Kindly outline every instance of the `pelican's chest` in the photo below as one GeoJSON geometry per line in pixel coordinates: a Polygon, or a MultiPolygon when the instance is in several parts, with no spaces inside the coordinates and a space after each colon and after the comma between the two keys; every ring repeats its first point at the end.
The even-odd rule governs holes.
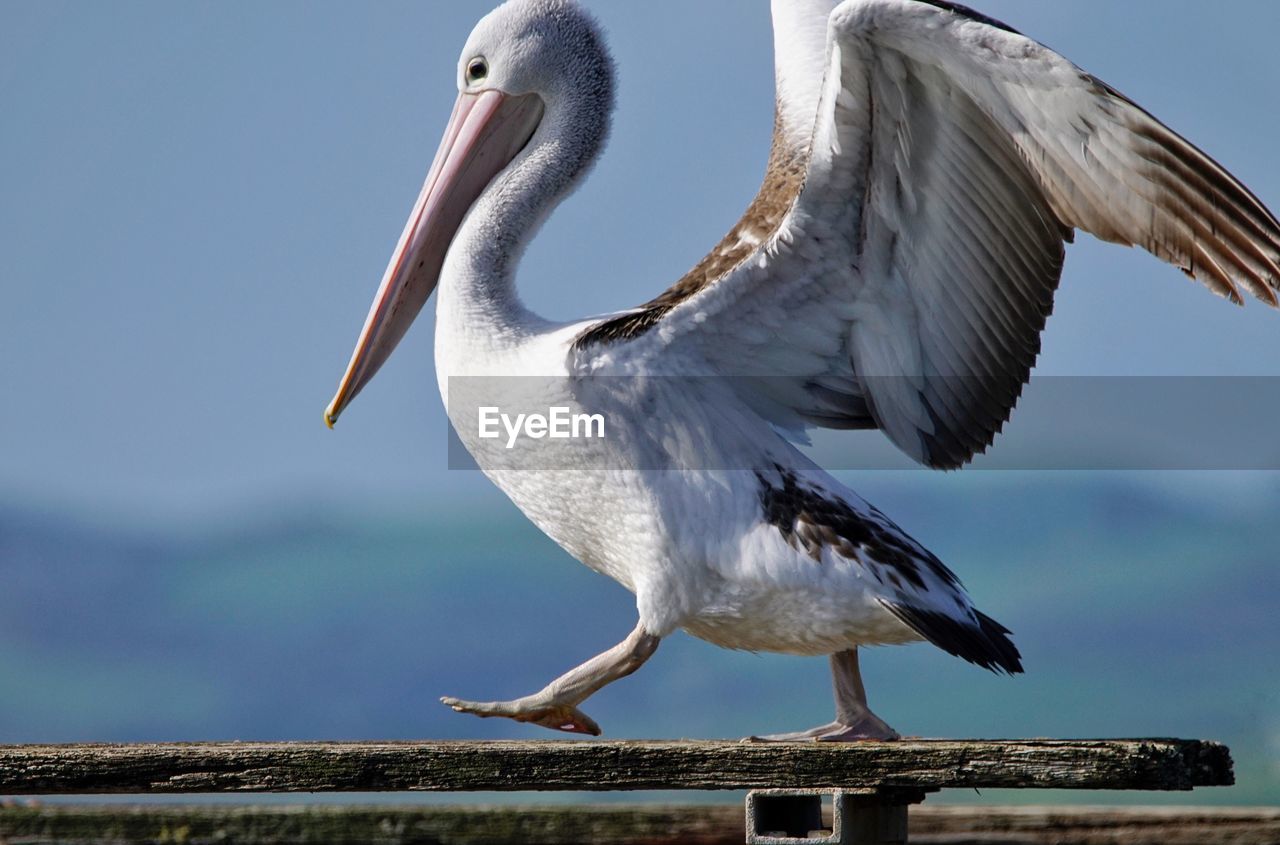
{"type": "Polygon", "coordinates": [[[653,500],[640,473],[624,471],[631,462],[618,447],[629,439],[618,427],[630,416],[614,408],[599,408],[590,391],[584,396],[581,381],[569,375],[566,368],[567,331],[540,335],[507,349],[486,343],[442,320],[437,329],[436,366],[438,385],[453,430],[476,464],[534,524],[577,559],[635,591],[635,561],[662,554],[652,546],[663,541],[653,500]]]}

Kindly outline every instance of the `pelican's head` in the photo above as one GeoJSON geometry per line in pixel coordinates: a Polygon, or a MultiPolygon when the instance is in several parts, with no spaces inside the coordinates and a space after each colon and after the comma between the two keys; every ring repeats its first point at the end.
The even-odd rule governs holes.
{"type": "Polygon", "coordinates": [[[550,198],[564,194],[597,155],[605,139],[613,101],[612,64],[597,24],[574,0],[510,0],[477,23],[460,56],[457,68],[458,99],[431,169],[383,277],[347,369],[324,416],[329,427],[388,358],[437,285],[446,254],[465,217],[478,198],[501,175],[537,153],[544,159],[536,163],[553,183],[536,186],[550,198]]]}
{"type": "Polygon", "coordinates": [[[511,0],[496,9],[480,21],[473,30],[460,56],[457,80],[460,92],[496,89],[511,95],[535,94],[553,108],[589,99],[605,98],[601,104],[607,112],[612,106],[612,64],[599,27],[593,17],[574,0],[511,0]]]}

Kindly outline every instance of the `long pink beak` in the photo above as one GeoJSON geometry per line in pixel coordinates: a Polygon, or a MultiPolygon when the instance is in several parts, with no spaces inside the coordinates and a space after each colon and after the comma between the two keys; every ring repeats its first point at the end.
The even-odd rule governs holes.
{"type": "Polygon", "coordinates": [[[531,138],[543,114],[543,103],[536,95],[510,96],[493,89],[476,94],[460,94],[436,157],[380,285],[337,393],[325,411],[325,421],[331,429],[342,412],[387,360],[436,287],[450,245],[471,206],[496,175],[511,162],[531,138]]]}

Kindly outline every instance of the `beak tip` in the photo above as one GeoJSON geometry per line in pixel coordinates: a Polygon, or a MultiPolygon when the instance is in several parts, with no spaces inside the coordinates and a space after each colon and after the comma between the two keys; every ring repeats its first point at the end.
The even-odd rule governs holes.
{"type": "Polygon", "coordinates": [[[334,429],[336,423],[338,419],[338,415],[333,412],[331,408],[327,408],[324,413],[324,420],[326,425],[330,430],[334,429]]]}

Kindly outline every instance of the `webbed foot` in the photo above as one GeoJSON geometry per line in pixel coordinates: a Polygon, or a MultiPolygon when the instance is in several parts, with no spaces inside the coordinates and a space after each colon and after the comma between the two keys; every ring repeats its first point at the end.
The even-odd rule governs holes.
{"type": "Polygon", "coordinates": [[[450,697],[441,697],[441,702],[456,712],[467,713],[485,718],[501,717],[534,724],[561,731],[599,736],[602,731],[595,721],[572,704],[550,700],[540,700],[542,696],[531,696],[511,701],[497,702],[473,702],[450,697]]]}
{"type": "Polygon", "coordinates": [[[881,741],[898,740],[901,736],[882,720],[869,712],[852,724],[845,724],[838,721],[804,731],[750,737],[745,741],[760,742],[788,742],[809,741],[832,742],[881,741]]]}

